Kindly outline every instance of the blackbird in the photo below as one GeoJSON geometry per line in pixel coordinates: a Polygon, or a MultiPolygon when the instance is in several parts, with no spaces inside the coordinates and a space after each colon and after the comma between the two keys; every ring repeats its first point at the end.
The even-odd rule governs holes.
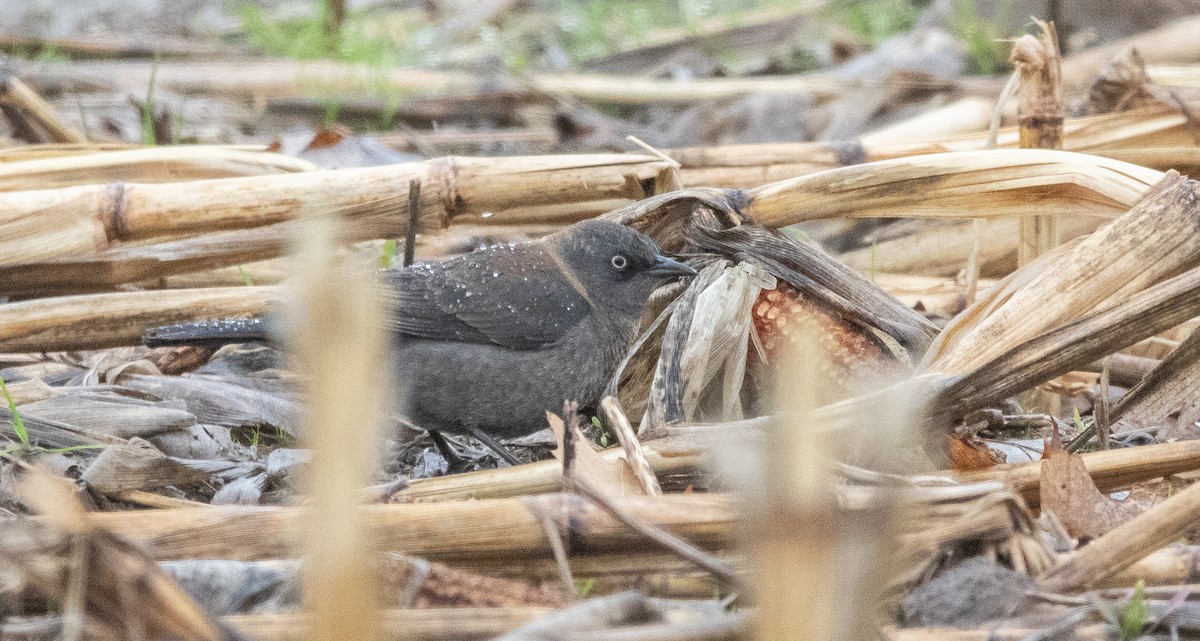
{"type": "MultiPolygon", "coordinates": [[[[576,400],[582,408],[595,405],[616,368],[636,338],[643,309],[651,293],[666,279],[697,274],[691,267],[664,256],[649,237],[621,224],[591,219],[529,243],[497,245],[439,262],[426,262],[383,272],[385,298],[392,308],[388,321],[394,337],[399,407],[410,422],[430,432],[449,459],[454,452],[438,433],[471,434],[511,462],[515,460],[494,438],[515,438],[544,428],[546,410],[558,411],[566,400],[576,400]]],[[[268,339],[270,322],[250,321],[202,321],[155,328],[143,338],[147,345],[232,342],[268,339]]]]}
{"type": "Polygon", "coordinates": [[[558,411],[566,400],[576,400],[581,407],[594,406],[620,361],[638,336],[640,316],[650,295],[665,279],[697,274],[691,267],[662,255],[654,242],[643,234],[618,223],[590,220],[529,243],[493,246],[441,262],[418,263],[402,270],[385,272],[386,291],[393,305],[390,324],[395,333],[400,405],[413,424],[433,432],[472,434],[504,456],[493,437],[513,438],[545,428],[545,411],[558,411]]]}

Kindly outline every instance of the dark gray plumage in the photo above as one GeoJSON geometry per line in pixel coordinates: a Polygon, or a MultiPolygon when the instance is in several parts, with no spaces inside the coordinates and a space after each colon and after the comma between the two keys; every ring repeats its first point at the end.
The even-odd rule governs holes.
{"type": "Polygon", "coordinates": [[[396,334],[396,358],[401,406],[412,423],[430,430],[457,433],[482,432],[505,439],[545,428],[545,411],[559,411],[566,400],[574,400],[584,407],[595,404],[617,365],[636,338],[639,321],[648,297],[667,278],[696,274],[691,268],[661,255],[653,240],[629,227],[605,221],[586,221],[534,242],[495,246],[441,262],[421,263],[386,274],[387,291],[395,307],[390,321],[396,334]]]}
{"type": "MultiPolygon", "coordinates": [[[[534,242],[494,246],[440,262],[418,263],[403,269],[384,272],[384,292],[392,308],[389,320],[395,339],[398,407],[411,422],[432,432],[471,433],[505,455],[491,437],[511,438],[545,428],[545,411],[560,411],[565,400],[575,400],[583,407],[593,406],[636,337],[641,313],[651,293],[667,278],[696,274],[690,267],[662,256],[652,239],[624,225],[595,220],[582,222],[534,242]]],[[[188,322],[151,329],[144,337],[146,345],[213,344],[271,339],[270,318],[188,322]]]]}

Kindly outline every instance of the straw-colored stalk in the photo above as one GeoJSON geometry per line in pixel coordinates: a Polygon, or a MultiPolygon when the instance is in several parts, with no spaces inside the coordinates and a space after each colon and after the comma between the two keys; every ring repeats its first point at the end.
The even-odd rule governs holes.
{"type": "MultiPolygon", "coordinates": [[[[981,151],[987,148],[988,136],[985,123],[972,133],[950,137],[903,138],[904,133],[887,130],[865,135],[854,145],[831,145],[827,143],[768,143],[668,150],[666,154],[681,163],[680,171],[685,184],[733,188],[748,188],[852,164],[946,152],[981,151]]],[[[1187,117],[1169,106],[1157,104],[1117,113],[1068,119],[1063,124],[1062,148],[1068,151],[1086,152],[1164,170],[1192,162],[1195,142],[1188,128],[1187,117]]],[[[1020,146],[1020,127],[1009,127],[998,130],[997,149],[1015,149],[1020,146]]]]}
{"type": "Polygon", "coordinates": [[[320,207],[320,200],[308,203],[305,217],[297,227],[297,267],[290,304],[285,310],[290,332],[290,344],[305,376],[306,402],[303,413],[303,435],[312,457],[304,479],[309,502],[300,536],[305,543],[304,598],[306,611],[311,615],[307,639],[338,641],[373,641],[378,637],[377,598],[365,518],[355,503],[373,471],[385,389],[390,381],[382,301],[370,271],[358,273],[353,262],[335,266],[333,252],[339,220],[320,207]],[[346,426],[353,426],[353,437],[346,435],[346,426]]]}
{"type": "MultiPolygon", "coordinates": [[[[603,553],[573,554],[569,559],[570,570],[575,578],[600,578],[618,581],[624,577],[648,575],[657,575],[665,580],[679,579],[688,576],[706,576],[709,588],[705,596],[711,596],[713,587],[718,584],[711,576],[698,571],[695,564],[673,552],[650,550],[634,555],[625,554],[619,551],[603,553]]],[[[497,558],[463,559],[455,562],[455,568],[473,572],[534,582],[557,581],[559,574],[557,562],[554,558],[497,558]]],[[[732,552],[720,551],[712,554],[732,567],[743,568],[744,559],[732,552]]]]}
{"type": "MultiPolygon", "coordinates": [[[[871,270],[920,275],[952,277],[962,272],[975,240],[973,229],[974,221],[933,226],[911,235],[893,239],[841,254],[839,260],[863,274],[871,270]]],[[[978,263],[982,274],[994,277],[1006,276],[1017,268],[1017,243],[1019,220],[1011,218],[980,220],[980,243],[978,255],[978,263]]],[[[1060,229],[1063,238],[1075,238],[1092,232],[1104,222],[1103,218],[1090,215],[1060,217],[1060,229]]]]}
{"type": "Polygon", "coordinates": [[[142,241],[257,227],[290,220],[304,203],[318,202],[353,219],[381,218],[385,228],[370,230],[371,237],[402,237],[407,226],[406,208],[408,183],[416,178],[422,182],[420,228],[425,231],[440,229],[449,224],[484,221],[505,224],[571,221],[589,217],[646,195],[642,181],[651,182],[666,162],[654,157],[611,154],[600,155],[499,158],[448,158],[390,166],[188,182],[162,185],[118,183],[0,194],[0,264],[11,265],[56,258],[94,256],[121,241],[142,241]]]}
{"type": "Polygon", "coordinates": [[[145,329],[182,320],[234,317],[264,313],[269,303],[279,300],[278,290],[271,287],[244,287],[127,292],[64,297],[11,303],[0,306],[0,351],[18,352],[31,351],[35,352],[86,349],[138,344],[145,329]]]}
{"type": "MultiPolygon", "coordinates": [[[[778,424],[764,431],[761,467],[746,482],[744,537],[756,603],[755,638],[765,641],[779,639],[838,639],[846,641],[872,638],[883,595],[898,545],[896,511],[909,503],[898,496],[863,495],[857,498],[834,490],[831,462],[856,449],[851,433],[836,434],[823,429],[813,412],[838,392],[827,383],[827,361],[836,356],[826,352],[816,331],[803,333],[788,355],[787,374],[779,377],[777,394],[788,402],[778,424]]],[[[899,446],[912,424],[900,398],[894,398],[893,419],[875,429],[872,446],[887,452],[899,446]]],[[[865,408],[856,418],[867,420],[865,408]]]]}
{"type": "Polygon", "coordinates": [[[952,374],[969,372],[1014,345],[1096,311],[1115,307],[1149,286],[1200,263],[1200,239],[1193,233],[1200,213],[1196,204],[1200,184],[1172,172],[1126,214],[1112,221],[1088,237],[1045,256],[1040,262],[1026,266],[950,323],[927,352],[923,365],[927,371],[952,374]]]}
{"type": "MultiPolygon", "coordinates": [[[[138,282],[138,286],[148,289],[181,289],[215,287],[230,287],[249,284],[256,285],[277,285],[290,275],[293,258],[279,257],[228,267],[221,267],[213,270],[153,276],[148,280],[138,282]]],[[[378,256],[382,253],[377,249],[372,255],[378,256]]]]}
{"type": "Polygon", "coordinates": [[[1053,209],[1065,216],[1092,215],[1112,218],[1125,212],[1164,176],[1161,172],[1100,157],[1053,150],[996,150],[992,151],[933,154],[839,168],[751,189],[745,213],[762,225],[778,227],[805,221],[837,217],[869,218],[874,217],[982,218],[987,219],[1040,214],[1053,209]]]}
{"type": "Polygon", "coordinates": [[[736,99],[755,94],[798,95],[803,96],[816,95],[826,97],[839,95],[853,85],[828,72],[800,75],[769,77],[713,78],[695,80],[683,83],[644,77],[628,77],[574,74],[533,76],[532,81],[538,89],[547,93],[592,102],[622,105],[634,105],[672,103],[694,103],[736,99]]]}
{"type": "Polygon", "coordinates": [[[1150,79],[1157,84],[1180,87],[1200,87],[1200,65],[1172,64],[1148,66],[1146,72],[1150,79]]]}
{"type": "Polygon", "coordinates": [[[0,163],[0,191],[40,190],[91,184],[121,182],[160,183],[248,176],[257,176],[317,170],[317,166],[304,160],[280,154],[246,151],[220,146],[170,146],[107,152],[0,163]]]}
{"type": "Polygon", "coordinates": [[[1097,582],[1126,568],[1156,550],[1178,539],[1200,519],[1200,484],[1193,484],[1146,511],[1073,552],[1039,580],[1040,587],[1050,592],[1078,591],[1089,587],[1097,582]]]}
{"type": "Polygon", "coordinates": [[[827,399],[822,376],[826,355],[812,334],[790,354],[791,376],[781,377],[789,383],[779,389],[789,400],[790,424],[766,431],[768,441],[764,449],[763,478],[747,498],[746,545],[751,561],[755,602],[759,603],[754,638],[764,641],[777,639],[834,638],[836,616],[835,563],[839,541],[836,503],[832,488],[829,462],[836,456],[836,446],[828,434],[815,433],[809,412],[827,399]],[[803,353],[809,358],[796,358],[803,353]]]}
{"type": "MultiPolygon", "coordinates": [[[[1200,469],[1200,441],[1182,441],[1169,443],[1086,453],[1081,456],[1089,474],[1101,491],[1113,491],[1131,486],[1135,483],[1200,469]]],[[[1040,502],[1041,461],[1001,465],[982,471],[947,474],[965,483],[1001,481],[1023,496],[1029,505],[1036,506],[1040,502]]]]}
{"type": "Polygon", "coordinates": [[[25,115],[33,120],[55,143],[88,143],[88,138],[84,133],[62,121],[56,110],[32,89],[14,75],[8,75],[0,86],[0,101],[18,109],[25,115]]]}
{"type": "Polygon", "coordinates": [[[266,98],[287,96],[366,95],[398,90],[407,93],[429,93],[469,89],[472,78],[468,75],[416,69],[381,69],[376,65],[258,58],[240,59],[225,58],[218,60],[177,60],[157,66],[146,60],[77,61],[41,64],[32,82],[52,84],[59,80],[70,82],[87,82],[103,87],[144,92],[154,72],[156,88],[172,92],[234,95],[266,98]]]}
{"type": "Polygon", "coordinates": [[[994,107],[994,101],[978,97],[967,97],[938,108],[930,110],[908,119],[862,135],[860,141],[865,148],[871,148],[899,144],[913,144],[929,140],[938,140],[948,137],[976,132],[986,129],[990,121],[994,107]]]}
{"type": "MultiPolygon", "coordinates": [[[[172,92],[216,94],[270,98],[334,95],[383,95],[399,90],[411,95],[477,94],[484,81],[469,74],[398,68],[381,71],[377,65],[253,58],[241,60],[178,61],[158,66],[155,85],[172,92]]],[[[611,104],[685,103],[735,98],[756,93],[837,95],[850,84],[831,73],[772,77],[718,78],[681,82],[627,76],[588,74],[529,74],[519,82],[499,82],[493,77],[486,83],[492,93],[507,93],[521,96],[540,93],[611,104]]],[[[56,78],[83,80],[133,91],[144,91],[150,80],[152,64],[141,61],[74,61],[69,65],[46,64],[39,67],[39,79],[52,81],[56,78]]]]}
{"type": "MultiPolygon", "coordinates": [[[[557,461],[547,460],[519,466],[491,469],[447,476],[416,479],[395,495],[395,499],[406,501],[440,501],[476,498],[502,498],[559,491],[561,484],[561,466],[557,461]]],[[[657,476],[664,476],[687,473],[696,469],[707,455],[707,443],[687,436],[677,435],[642,442],[642,448],[647,461],[657,476]]],[[[609,448],[598,453],[605,461],[612,463],[623,456],[621,448],[609,448]]]]}
{"type": "Polygon", "coordinates": [[[1133,148],[1098,152],[1099,155],[1134,164],[1161,170],[1174,169],[1186,175],[1200,175],[1200,149],[1192,148],[1133,148]]]}
{"type": "Polygon", "coordinates": [[[934,393],[930,407],[932,419],[945,425],[970,412],[999,403],[1004,399],[1069,372],[1085,368],[1097,360],[1178,325],[1200,315],[1200,268],[1190,270],[1139,291],[1120,304],[1089,313],[1068,324],[1045,332],[1021,343],[1009,342],[1007,349],[993,359],[984,362],[961,376],[930,375],[944,382],[934,393]]]}
{"type": "MultiPolygon", "coordinates": [[[[540,514],[571,515],[570,527],[596,551],[657,549],[656,545],[596,507],[570,495],[553,494],[530,497],[421,504],[380,505],[360,507],[366,517],[373,550],[401,552],[435,560],[500,557],[544,557],[550,551],[540,514]]],[[[302,515],[300,508],[223,506],[200,509],[184,509],[147,512],[113,512],[96,514],[97,524],[119,534],[143,539],[159,559],[218,558],[244,559],[288,558],[295,549],[297,526],[302,515]]],[[[626,513],[664,528],[701,546],[728,545],[730,524],[736,517],[730,497],[714,494],[672,494],[655,497],[628,497],[614,500],[626,513]]]]}
{"type": "MultiPolygon", "coordinates": [[[[0,163],[18,162],[80,156],[99,153],[145,149],[156,149],[161,147],[144,145],[137,143],[111,142],[99,142],[95,143],[53,143],[25,145],[0,149],[0,163]]],[[[268,150],[266,145],[243,144],[245,145],[207,145],[201,146],[233,151],[264,152],[268,150]]],[[[181,145],[174,148],[188,147],[181,145]]]]}
{"type": "MultiPolygon", "coordinates": [[[[1038,36],[1024,35],[1014,43],[1010,59],[1016,70],[1020,82],[1017,92],[1020,147],[1026,149],[1061,149],[1063,142],[1063,103],[1061,83],[1061,58],[1054,24],[1037,21],[1042,33],[1038,36]]],[[[1018,236],[1018,265],[1023,266],[1060,244],[1059,216],[1056,212],[1021,219],[1018,236]]]]}
{"type": "MultiPolygon", "coordinates": [[[[513,607],[509,608],[444,608],[389,610],[379,613],[380,629],[378,638],[387,641],[471,641],[494,638],[551,612],[549,608],[533,607],[513,607]]],[[[250,638],[260,641],[294,641],[301,638],[309,638],[315,632],[308,617],[295,614],[256,614],[224,617],[223,621],[250,638]]]]}
{"type": "MultiPolygon", "coordinates": [[[[558,575],[540,515],[548,513],[568,517],[576,540],[587,541],[587,550],[578,550],[569,563],[582,576],[691,573],[695,569],[659,552],[657,546],[595,506],[566,495],[554,494],[510,499],[424,504],[398,504],[360,508],[368,520],[373,549],[381,551],[400,551],[444,561],[462,568],[537,581],[558,575]]],[[[879,544],[879,509],[891,510],[901,500],[905,505],[899,544],[893,548],[904,567],[903,582],[921,574],[942,546],[985,540],[999,545],[1028,530],[1015,499],[997,500],[996,484],[981,484],[970,487],[909,488],[891,492],[877,488],[843,487],[832,497],[841,505],[842,516],[829,523],[848,528],[835,542],[840,554],[864,554],[862,534],[879,544]]],[[[97,516],[102,526],[146,540],[153,555],[161,559],[194,558],[231,558],[252,560],[289,557],[294,548],[295,526],[303,516],[299,508],[212,507],[144,512],[105,513],[97,516]]],[[[721,494],[674,495],[617,499],[621,510],[652,522],[705,547],[731,551],[744,500],[721,494]]],[[[870,576],[875,562],[860,556],[865,563],[839,566],[842,578],[870,576]]],[[[796,526],[776,513],[774,529],[796,526]]],[[[785,552],[787,536],[772,544],[777,552],[785,552]]],[[[724,555],[736,568],[744,565],[740,557],[724,555]]],[[[875,588],[895,579],[878,577],[875,588]]]]}
{"type": "Polygon", "coordinates": [[[1120,571],[1098,579],[1092,582],[1093,588],[1128,588],[1136,585],[1138,581],[1144,581],[1145,586],[1170,586],[1195,583],[1195,569],[1200,563],[1200,547],[1193,545],[1170,545],[1155,551],[1120,571]]]}

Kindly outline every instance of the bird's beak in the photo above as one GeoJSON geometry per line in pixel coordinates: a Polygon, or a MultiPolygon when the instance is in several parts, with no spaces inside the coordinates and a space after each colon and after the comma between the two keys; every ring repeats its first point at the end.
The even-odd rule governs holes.
{"type": "Polygon", "coordinates": [[[667,257],[659,255],[654,265],[644,272],[645,274],[656,277],[665,278],[670,278],[684,276],[694,276],[698,274],[696,270],[685,264],[667,257]]]}

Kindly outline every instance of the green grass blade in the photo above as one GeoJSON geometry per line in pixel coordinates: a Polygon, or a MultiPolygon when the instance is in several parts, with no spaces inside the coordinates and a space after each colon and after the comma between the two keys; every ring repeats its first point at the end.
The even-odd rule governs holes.
{"type": "Polygon", "coordinates": [[[14,431],[24,448],[29,449],[30,443],[27,430],[14,401],[8,390],[6,385],[2,377],[0,377],[0,390],[6,400],[12,416],[10,423],[14,431]]]}

